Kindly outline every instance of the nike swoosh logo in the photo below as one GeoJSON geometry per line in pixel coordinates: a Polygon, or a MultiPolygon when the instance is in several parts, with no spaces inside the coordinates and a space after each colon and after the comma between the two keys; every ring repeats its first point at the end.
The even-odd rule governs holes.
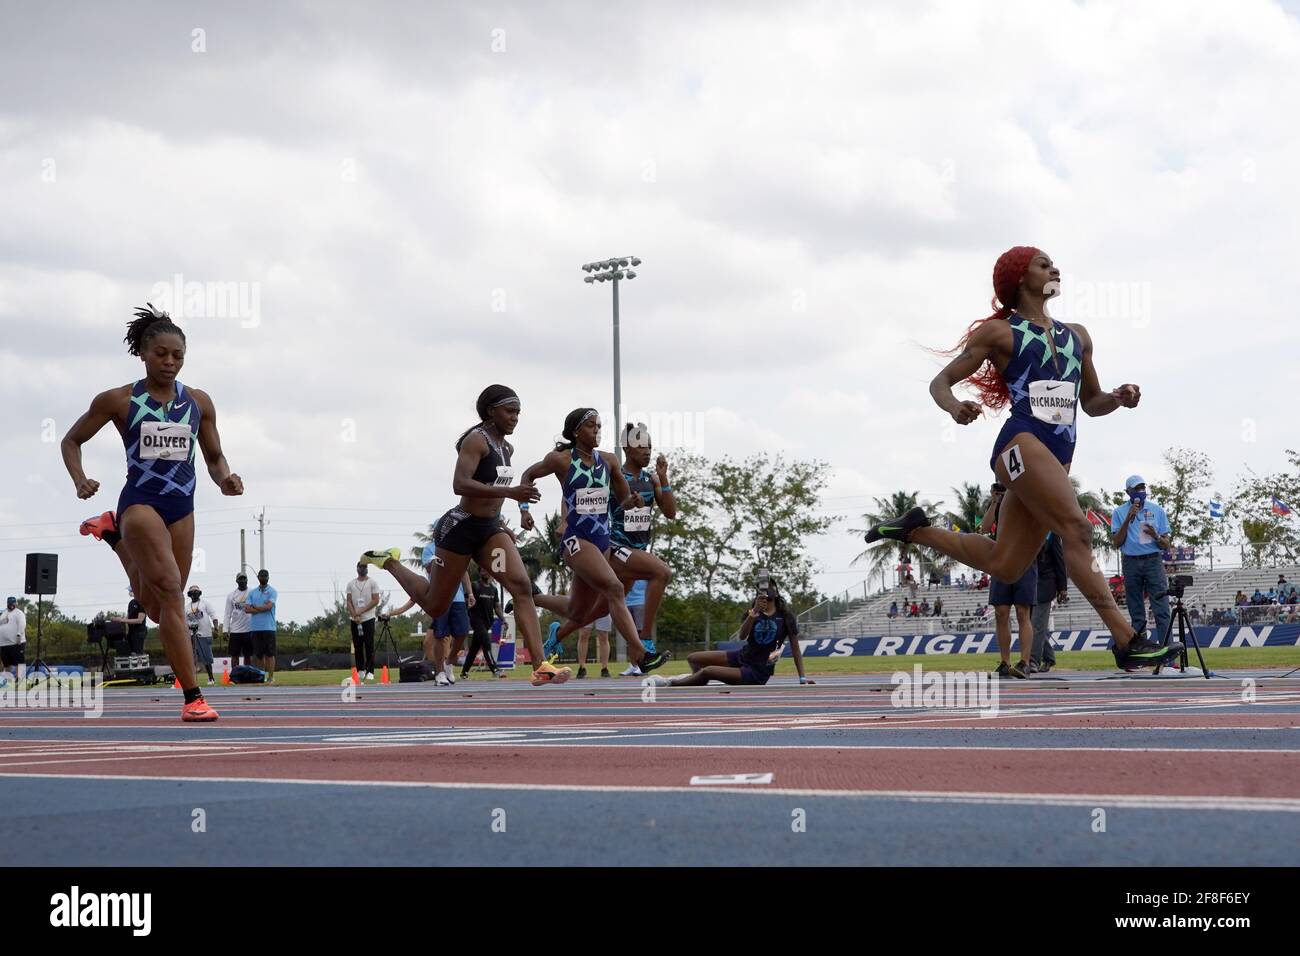
{"type": "Polygon", "coordinates": [[[185,407],[185,403],[181,403],[173,406],[173,410],[179,410],[185,407]]]}
{"type": "Polygon", "coordinates": [[[295,667],[302,663],[304,663],[309,659],[303,659],[299,660],[292,660],[290,664],[291,667],[295,667]]]}
{"type": "Polygon", "coordinates": [[[1046,391],[1054,391],[1070,383],[1057,383],[1055,384],[1050,384],[1046,385],[1046,391]]]}
{"type": "Polygon", "coordinates": [[[877,530],[881,533],[892,531],[900,530],[900,527],[890,526],[882,526],[877,530]]]}
{"type": "Polygon", "coordinates": [[[406,663],[411,661],[415,659],[413,655],[410,656],[402,657],[399,656],[399,664],[406,663]]]}

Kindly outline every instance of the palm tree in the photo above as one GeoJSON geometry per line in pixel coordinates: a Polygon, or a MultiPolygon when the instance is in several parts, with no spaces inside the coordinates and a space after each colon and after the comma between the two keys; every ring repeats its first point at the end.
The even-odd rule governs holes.
{"type": "Polygon", "coordinates": [[[404,563],[418,570],[424,570],[424,565],[421,560],[424,548],[434,540],[436,525],[429,524],[427,531],[418,531],[413,534],[418,543],[412,546],[408,551],[408,557],[404,559],[404,563]]]}
{"type": "Polygon", "coordinates": [[[956,499],[957,506],[955,511],[950,511],[946,514],[956,531],[971,532],[978,529],[988,505],[988,496],[983,487],[977,483],[964,482],[960,485],[951,489],[956,499]]]}
{"type": "MultiPolygon", "coordinates": [[[[919,492],[900,491],[893,492],[888,498],[874,498],[874,511],[865,513],[863,518],[868,528],[900,515],[919,505],[931,519],[937,516],[936,505],[929,502],[918,502],[919,492]]],[[[905,542],[886,539],[869,546],[854,558],[851,564],[855,564],[865,559],[870,559],[869,575],[885,569],[889,564],[900,563],[919,553],[918,547],[905,542]]],[[[849,529],[850,534],[864,535],[867,529],[849,529]]]]}

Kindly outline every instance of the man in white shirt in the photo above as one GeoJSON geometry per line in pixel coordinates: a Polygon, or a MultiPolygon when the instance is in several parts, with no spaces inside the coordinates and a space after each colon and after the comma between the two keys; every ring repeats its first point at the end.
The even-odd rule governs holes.
{"type": "Polygon", "coordinates": [[[374,681],[374,638],[376,611],[380,598],[379,589],[376,583],[368,577],[368,566],[360,562],[357,566],[357,578],[347,584],[347,611],[351,620],[351,628],[356,668],[360,676],[369,681],[374,681]]]}
{"type": "Polygon", "coordinates": [[[214,685],[212,644],[214,633],[214,626],[218,625],[216,613],[208,601],[203,599],[201,589],[196,585],[191,585],[187,592],[189,600],[186,606],[187,621],[192,635],[192,646],[196,667],[201,666],[207,671],[209,687],[214,685]]]}
{"type": "Polygon", "coordinates": [[[0,614],[0,676],[6,675],[10,667],[16,668],[25,663],[26,621],[24,612],[17,605],[17,599],[11,596],[6,599],[6,607],[0,614]]]}
{"type": "Polygon", "coordinates": [[[232,669],[242,663],[251,666],[253,654],[253,646],[251,636],[251,617],[246,608],[249,593],[247,576],[241,572],[236,577],[236,589],[226,597],[224,622],[228,637],[228,649],[232,669]]]}

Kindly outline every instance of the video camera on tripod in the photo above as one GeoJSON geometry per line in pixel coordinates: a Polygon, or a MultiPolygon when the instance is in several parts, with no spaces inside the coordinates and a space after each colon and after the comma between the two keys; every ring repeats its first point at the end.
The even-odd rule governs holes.
{"type": "Polygon", "coordinates": [[[1170,596],[1176,599],[1181,599],[1184,595],[1186,588],[1194,584],[1194,579],[1192,575],[1178,574],[1173,577],[1169,584],[1168,592],[1170,596]]]}

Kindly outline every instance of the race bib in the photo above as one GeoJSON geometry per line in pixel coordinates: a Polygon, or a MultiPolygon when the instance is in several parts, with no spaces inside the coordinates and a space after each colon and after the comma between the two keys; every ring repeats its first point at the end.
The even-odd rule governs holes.
{"type": "Polygon", "coordinates": [[[624,530],[630,532],[646,532],[651,529],[652,509],[647,507],[625,509],[624,516],[624,530]]]}
{"type": "Polygon", "coordinates": [[[497,487],[509,486],[513,484],[515,473],[515,469],[510,466],[501,465],[496,467],[497,476],[493,485],[497,487]]]}
{"type": "Polygon", "coordinates": [[[1029,382],[1029,399],[1031,412],[1034,417],[1049,424],[1069,426],[1074,423],[1076,401],[1074,383],[1048,380],[1029,382]]]}
{"type": "Polygon", "coordinates": [[[608,513],[608,488],[604,487],[576,489],[574,510],[580,515],[596,515],[608,513]]]}
{"type": "Polygon", "coordinates": [[[190,457],[192,434],[190,425],[184,423],[151,421],[141,423],[139,450],[139,457],[143,460],[186,461],[190,457]]]}

